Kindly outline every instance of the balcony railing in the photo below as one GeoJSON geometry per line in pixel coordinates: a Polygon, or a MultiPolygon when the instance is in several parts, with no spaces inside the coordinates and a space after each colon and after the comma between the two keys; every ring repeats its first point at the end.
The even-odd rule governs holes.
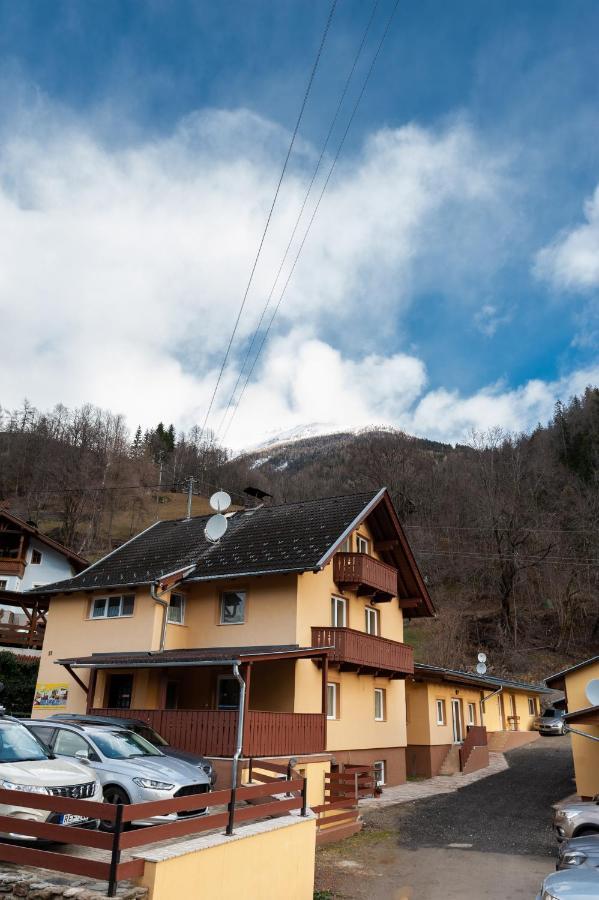
{"type": "Polygon", "coordinates": [[[349,670],[361,670],[373,673],[378,672],[382,675],[399,677],[414,673],[413,650],[411,646],[398,642],[352,629],[340,627],[312,627],[312,646],[317,647],[332,647],[328,662],[349,670]]]}
{"type": "Polygon", "coordinates": [[[29,624],[23,625],[16,625],[13,623],[0,622],[0,648],[3,646],[9,646],[24,647],[30,649],[41,649],[43,643],[45,628],[39,625],[31,631],[29,624]]]}
{"type": "MultiPolygon", "coordinates": [[[[147,722],[171,744],[179,749],[204,755],[230,757],[235,751],[235,742],[237,727],[237,710],[180,709],[176,710],[95,708],[90,710],[90,714],[142,719],[147,722]]],[[[324,752],[326,742],[326,720],[324,714],[258,711],[250,710],[245,731],[246,737],[243,748],[244,756],[262,757],[295,755],[324,752]]]]}
{"type": "Polygon", "coordinates": [[[340,553],[335,554],[333,564],[333,573],[334,581],[341,587],[351,590],[356,590],[360,593],[368,593],[373,594],[380,593],[390,598],[397,595],[398,587],[397,569],[367,554],[357,553],[340,553]]]}
{"type": "Polygon", "coordinates": [[[0,556],[0,571],[1,575],[16,576],[20,578],[24,577],[25,567],[25,559],[20,557],[4,557],[0,556]]]}

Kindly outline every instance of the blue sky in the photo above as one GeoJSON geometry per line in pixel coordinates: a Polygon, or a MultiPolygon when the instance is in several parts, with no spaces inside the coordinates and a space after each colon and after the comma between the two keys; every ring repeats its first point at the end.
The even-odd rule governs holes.
{"type": "MultiPolygon", "coordinates": [[[[472,428],[527,429],[550,414],[554,401],[597,381],[599,254],[599,53],[599,6],[595,1],[413,0],[401,4],[269,341],[228,436],[236,446],[259,440],[269,431],[314,423],[324,426],[388,424],[447,440],[463,439],[472,428]]],[[[0,405],[11,408],[26,394],[36,406],[90,401],[124,413],[132,424],[174,419],[182,429],[202,419],[245,283],[330,4],[295,0],[217,4],[194,0],[38,2],[0,2],[0,69],[2,76],[0,175],[5,223],[15,241],[4,246],[9,265],[0,287],[7,328],[29,333],[26,345],[0,376],[0,405]],[[88,366],[95,352],[105,359],[110,373],[88,366]]],[[[210,424],[217,428],[372,6],[364,1],[339,0],[261,264],[210,424]]],[[[379,0],[373,30],[349,93],[355,97],[393,1],[379,0]]],[[[345,107],[333,146],[349,113],[345,107]]]]}

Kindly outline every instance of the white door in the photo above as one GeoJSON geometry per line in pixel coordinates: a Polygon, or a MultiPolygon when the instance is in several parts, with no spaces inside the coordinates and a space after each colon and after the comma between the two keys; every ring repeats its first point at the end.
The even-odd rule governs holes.
{"type": "Polygon", "coordinates": [[[463,733],[461,715],[461,707],[459,699],[452,699],[451,703],[452,709],[453,743],[462,743],[463,737],[463,733]]]}

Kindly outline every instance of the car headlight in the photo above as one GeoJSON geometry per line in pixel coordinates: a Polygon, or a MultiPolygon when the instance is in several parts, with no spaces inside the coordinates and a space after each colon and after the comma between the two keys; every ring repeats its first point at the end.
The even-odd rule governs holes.
{"type": "Polygon", "coordinates": [[[48,794],[51,792],[45,786],[37,785],[31,785],[15,783],[5,780],[0,780],[0,787],[7,790],[12,790],[40,794],[48,794]]]}
{"type": "Polygon", "coordinates": [[[142,777],[133,777],[133,782],[142,788],[158,790],[172,790],[175,784],[150,779],[142,777]]]}
{"type": "Polygon", "coordinates": [[[566,852],[563,856],[562,860],[566,865],[571,866],[580,866],[585,862],[587,858],[585,854],[580,852],[572,852],[570,853],[566,852]]]}
{"type": "Polygon", "coordinates": [[[567,814],[565,810],[563,809],[558,809],[555,813],[555,820],[561,820],[567,818],[567,814]]]}
{"type": "Polygon", "coordinates": [[[212,766],[209,764],[205,764],[201,766],[205,774],[209,776],[212,774],[212,766]]]}

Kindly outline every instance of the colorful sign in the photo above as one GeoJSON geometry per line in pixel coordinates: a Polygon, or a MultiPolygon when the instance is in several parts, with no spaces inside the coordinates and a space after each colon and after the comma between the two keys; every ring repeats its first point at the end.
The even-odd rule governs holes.
{"type": "Polygon", "coordinates": [[[64,683],[43,684],[37,683],[35,694],[33,708],[58,708],[65,707],[68,696],[68,685],[64,683]]]}

